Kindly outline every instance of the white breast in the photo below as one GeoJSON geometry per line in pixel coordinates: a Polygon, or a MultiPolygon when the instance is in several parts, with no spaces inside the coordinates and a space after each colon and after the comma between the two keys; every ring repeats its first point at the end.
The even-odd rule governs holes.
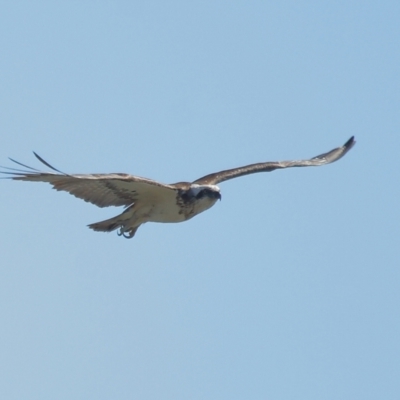
{"type": "MultiPolygon", "coordinates": [[[[178,222],[182,222],[187,219],[184,213],[181,212],[182,210],[175,201],[174,203],[170,203],[153,205],[149,207],[145,207],[149,210],[143,210],[147,216],[148,217],[148,221],[152,222],[171,223],[178,222]]],[[[142,211],[142,210],[138,210],[138,212],[142,211]]]]}
{"type": "Polygon", "coordinates": [[[176,201],[163,203],[152,205],[147,205],[136,212],[136,214],[140,214],[148,220],[146,221],[166,223],[182,222],[187,220],[212,207],[215,203],[217,199],[203,198],[186,205],[178,205],[176,201]]]}

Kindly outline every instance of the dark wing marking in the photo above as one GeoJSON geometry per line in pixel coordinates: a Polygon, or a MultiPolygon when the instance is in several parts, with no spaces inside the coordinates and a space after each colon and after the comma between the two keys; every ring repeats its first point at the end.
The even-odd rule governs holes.
{"type": "Polygon", "coordinates": [[[347,153],[355,144],[354,135],[341,147],[336,148],[326,153],[319,155],[308,160],[296,160],[292,161],[270,162],[258,163],[210,174],[200,178],[193,182],[197,184],[217,184],[224,181],[245,175],[262,172],[269,172],[278,169],[297,167],[319,166],[328,164],[337,161],[347,153]]]}
{"type": "Polygon", "coordinates": [[[175,195],[177,188],[171,185],[167,185],[148,179],[130,175],[117,173],[113,174],[86,174],[72,175],[66,174],[54,168],[35,153],[33,154],[44,164],[57,172],[42,172],[38,170],[11,159],[15,163],[29,169],[25,170],[5,167],[8,171],[0,171],[1,173],[11,175],[9,178],[16,180],[39,182],[49,182],[57,191],[65,191],[77,197],[100,207],[117,206],[128,206],[138,200],[146,200],[153,201],[157,199],[160,200],[166,196],[175,195]]]}

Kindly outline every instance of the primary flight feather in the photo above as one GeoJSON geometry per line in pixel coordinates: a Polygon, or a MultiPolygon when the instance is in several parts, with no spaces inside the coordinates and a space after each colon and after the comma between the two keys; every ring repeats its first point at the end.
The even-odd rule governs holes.
{"type": "Polygon", "coordinates": [[[110,232],[118,229],[118,235],[122,235],[127,238],[132,238],[141,224],[148,222],[183,222],[212,207],[221,196],[218,183],[245,175],[261,172],[268,172],[278,169],[297,167],[319,166],[335,162],[345,155],[356,143],[353,136],[344,145],[307,160],[300,160],[258,163],[209,174],[192,182],[181,182],[173,184],[165,184],[149,179],[122,173],[106,174],[67,174],[56,169],[34,152],[38,160],[55,172],[43,172],[12,159],[9,160],[29,170],[2,167],[8,170],[0,173],[12,175],[8,178],[15,180],[50,183],[56,190],[68,192],[77,197],[100,207],[117,206],[125,206],[125,211],[113,218],[88,225],[92,229],[96,231],[110,232]]]}

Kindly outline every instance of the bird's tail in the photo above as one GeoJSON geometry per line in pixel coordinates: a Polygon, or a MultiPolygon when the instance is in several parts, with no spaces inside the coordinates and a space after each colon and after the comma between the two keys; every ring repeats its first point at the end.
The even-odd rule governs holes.
{"type": "Polygon", "coordinates": [[[119,229],[118,235],[122,235],[127,238],[132,238],[135,234],[140,225],[135,227],[126,226],[127,220],[123,218],[123,214],[118,215],[118,216],[102,221],[88,225],[89,228],[95,231],[104,232],[110,232],[119,229]]]}
{"type": "Polygon", "coordinates": [[[102,221],[88,225],[89,228],[95,230],[93,231],[109,232],[113,231],[117,229],[122,226],[124,221],[121,220],[120,216],[116,216],[118,217],[113,217],[113,218],[102,221]]]}

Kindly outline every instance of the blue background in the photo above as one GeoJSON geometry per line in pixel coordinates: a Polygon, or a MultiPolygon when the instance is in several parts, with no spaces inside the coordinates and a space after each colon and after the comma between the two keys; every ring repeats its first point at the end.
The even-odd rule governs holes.
{"type": "Polygon", "coordinates": [[[132,240],[91,231],[84,226],[118,214],[119,208],[100,209],[64,193],[53,192],[48,185],[1,180],[0,281],[0,398],[7,399],[400,399],[400,231],[399,227],[400,67],[400,3],[396,1],[211,1],[2,2],[0,18],[0,164],[11,166],[8,156],[38,168],[32,149],[57,167],[70,173],[125,172],[169,183],[194,179],[215,171],[261,161],[309,158],[343,144],[353,134],[358,144],[340,161],[326,167],[288,170],[250,176],[220,184],[223,197],[211,210],[183,224],[145,224],[132,240]]]}

